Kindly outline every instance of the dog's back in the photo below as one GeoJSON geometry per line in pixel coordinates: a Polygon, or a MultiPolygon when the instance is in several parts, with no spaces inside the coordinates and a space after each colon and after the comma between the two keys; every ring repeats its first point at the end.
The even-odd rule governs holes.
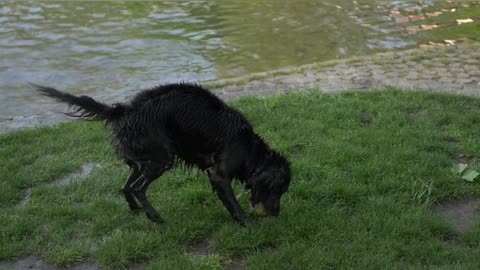
{"type": "Polygon", "coordinates": [[[205,167],[205,163],[209,156],[220,150],[234,138],[240,135],[247,136],[253,136],[253,129],[246,118],[238,111],[228,106],[224,102],[208,91],[195,84],[170,84],[143,91],[136,95],[126,107],[124,116],[111,121],[114,143],[120,155],[133,155],[132,150],[138,152],[138,146],[151,143],[155,140],[160,139],[173,145],[178,156],[189,164],[205,167]],[[132,146],[137,146],[137,149],[128,149],[132,146]]]}
{"type": "Polygon", "coordinates": [[[178,83],[163,85],[142,91],[133,97],[130,102],[123,104],[115,104],[111,106],[98,102],[87,96],[78,97],[49,87],[35,86],[42,94],[73,106],[77,109],[68,115],[81,118],[101,120],[112,126],[112,141],[117,154],[121,158],[127,160],[135,160],[142,159],[144,154],[156,146],[161,147],[169,146],[176,155],[191,165],[196,165],[203,169],[212,154],[221,150],[234,138],[243,137],[245,141],[251,141],[256,136],[248,120],[238,111],[228,106],[221,100],[207,90],[198,85],[189,83],[178,83]]]}

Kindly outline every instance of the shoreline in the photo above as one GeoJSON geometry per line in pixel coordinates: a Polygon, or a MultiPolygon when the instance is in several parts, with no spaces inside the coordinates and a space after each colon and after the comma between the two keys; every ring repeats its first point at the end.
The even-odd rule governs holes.
{"type": "MultiPolygon", "coordinates": [[[[320,92],[331,93],[352,90],[383,89],[391,87],[407,90],[415,90],[448,93],[478,97],[480,93],[480,44],[464,44],[460,45],[410,49],[411,50],[381,53],[363,57],[357,57],[310,64],[291,68],[287,68],[266,72],[258,73],[236,78],[212,81],[198,82],[211,90],[222,99],[226,101],[246,96],[266,96],[289,93],[317,88],[320,92]]],[[[26,116],[0,117],[0,134],[9,133],[19,129],[43,126],[50,126],[63,122],[75,120],[63,114],[66,106],[50,104],[49,112],[26,116]]]]}

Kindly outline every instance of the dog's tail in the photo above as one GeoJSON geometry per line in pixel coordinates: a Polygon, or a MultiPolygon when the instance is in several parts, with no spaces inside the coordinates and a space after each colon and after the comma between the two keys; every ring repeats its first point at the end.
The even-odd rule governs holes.
{"type": "Polygon", "coordinates": [[[66,113],[66,115],[83,119],[98,120],[106,121],[108,123],[115,119],[124,114],[125,108],[122,104],[114,104],[113,106],[109,106],[105,104],[96,101],[92,98],[88,96],[77,96],[67,93],[58,90],[53,88],[32,84],[31,84],[35,89],[37,91],[43,95],[56,100],[67,104],[75,108],[73,112],[66,113]]]}

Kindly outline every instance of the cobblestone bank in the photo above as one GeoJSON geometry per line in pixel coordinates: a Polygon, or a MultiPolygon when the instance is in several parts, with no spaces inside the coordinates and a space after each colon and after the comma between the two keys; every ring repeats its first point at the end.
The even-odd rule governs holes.
{"type": "Polygon", "coordinates": [[[449,47],[440,47],[425,49],[415,49],[406,51],[383,53],[367,57],[348,59],[304,66],[275,72],[255,74],[249,77],[215,82],[212,86],[222,98],[227,99],[250,95],[270,95],[285,92],[287,93],[307,89],[317,89],[323,92],[332,92],[346,90],[379,89],[391,86],[408,90],[425,90],[473,96],[480,96],[480,45],[461,45],[449,47]]]}

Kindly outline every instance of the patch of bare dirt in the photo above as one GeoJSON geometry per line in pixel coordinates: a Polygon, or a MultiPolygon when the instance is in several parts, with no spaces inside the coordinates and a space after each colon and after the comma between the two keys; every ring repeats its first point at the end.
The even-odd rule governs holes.
{"type": "MultiPolygon", "coordinates": [[[[212,246],[210,241],[208,240],[203,240],[203,241],[195,243],[191,245],[187,248],[187,252],[192,255],[194,256],[201,257],[206,257],[211,256],[214,254],[212,246]]],[[[241,257],[237,257],[232,259],[223,265],[224,266],[223,270],[242,270],[246,269],[245,267],[246,263],[245,259],[241,257]]]]}
{"type": "Polygon", "coordinates": [[[31,193],[30,189],[27,189],[25,192],[23,197],[18,204],[18,207],[22,208],[26,206],[30,200],[31,198],[31,193]]]}
{"type": "Polygon", "coordinates": [[[145,263],[139,262],[137,263],[131,263],[128,267],[129,270],[143,270],[147,267],[145,267],[145,263]]]}
{"type": "Polygon", "coordinates": [[[68,265],[61,267],[46,263],[42,259],[32,255],[26,256],[15,259],[17,260],[5,261],[0,261],[0,269],[25,270],[61,270],[65,269],[78,270],[97,270],[101,269],[98,264],[91,262],[85,262],[68,265]]]}
{"type": "MultiPolygon", "coordinates": [[[[79,171],[71,173],[55,181],[46,185],[51,187],[66,186],[76,181],[80,181],[85,179],[92,174],[95,168],[101,167],[101,165],[97,163],[90,163],[90,162],[82,165],[79,171]]],[[[22,208],[26,206],[30,202],[31,198],[31,190],[26,188],[23,198],[18,202],[17,207],[22,208]]]]}
{"type": "Polygon", "coordinates": [[[459,142],[457,139],[453,138],[449,138],[445,141],[450,145],[457,145],[459,142]]]}
{"type": "Polygon", "coordinates": [[[202,240],[204,241],[198,242],[188,247],[187,250],[188,253],[194,256],[200,257],[201,256],[211,256],[213,253],[212,247],[211,246],[210,241],[206,240],[202,240]]]}
{"type": "Polygon", "coordinates": [[[86,178],[91,175],[91,174],[95,168],[100,167],[100,164],[94,163],[86,163],[81,166],[81,167],[79,171],[72,173],[69,174],[59,179],[49,185],[53,186],[66,186],[76,181],[82,180],[86,178]]]}
{"type": "Polygon", "coordinates": [[[363,127],[367,127],[371,125],[372,121],[370,114],[365,110],[362,110],[359,115],[360,121],[361,126],[363,127]]]}
{"type": "Polygon", "coordinates": [[[480,198],[474,197],[468,197],[466,198],[449,200],[444,202],[438,203],[433,206],[433,212],[443,217],[446,221],[452,225],[457,232],[463,233],[470,229],[475,223],[480,222],[480,198]]]}
{"type": "Polygon", "coordinates": [[[473,159],[469,157],[464,154],[457,154],[451,159],[453,159],[453,163],[458,164],[462,163],[463,164],[469,164],[473,163],[473,159]]]}
{"type": "Polygon", "coordinates": [[[224,270],[242,270],[246,269],[246,263],[245,259],[240,257],[241,258],[235,258],[233,259],[228,263],[224,265],[224,270]]]}

